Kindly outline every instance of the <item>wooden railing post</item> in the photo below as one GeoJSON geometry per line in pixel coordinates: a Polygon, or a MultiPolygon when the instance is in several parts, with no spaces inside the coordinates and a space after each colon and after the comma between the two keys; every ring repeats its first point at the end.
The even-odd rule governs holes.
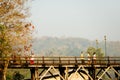
{"type": "Polygon", "coordinates": [[[44,56],[42,56],[42,61],[44,65],[44,56]]]}
{"type": "Polygon", "coordinates": [[[59,56],[59,62],[61,65],[61,58],[59,56]]]}
{"type": "Polygon", "coordinates": [[[54,58],[53,60],[53,66],[54,64],[54,58]]]}
{"type": "Polygon", "coordinates": [[[79,64],[77,62],[77,58],[75,56],[75,65],[79,64]]]}
{"type": "Polygon", "coordinates": [[[108,64],[106,65],[110,66],[110,64],[109,55],[107,58],[108,64]]]}

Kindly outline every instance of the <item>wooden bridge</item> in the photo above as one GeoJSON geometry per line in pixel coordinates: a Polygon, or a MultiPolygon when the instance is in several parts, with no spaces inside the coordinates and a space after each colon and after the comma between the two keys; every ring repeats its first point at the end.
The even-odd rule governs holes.
{"type": "MultiPolygon", "coordinates": [[[[8,68],[12,68],[10,69],[17,68],[30,69],[31,75],[31,80],[42,80],[46,79],[51,78],[51,77],[56,79],[57,80],[58,80],[57,77],[61,78],[59,79],[62,80],[74,80],[76,79],[72,79],[75,75],[79,75],[79,77],[83,80],[104,80],[106,79],[102,79],[105,74],[109,80],[119,80],[120,78],[120,72],[119,74],[120,66],[120,57],[96,57],[96,59],[95,59],[91,57],[86,57],[82,58],[78,57],[46,57],[42,56],[40,57],[34,57],[34,61],[32,64],[30,58],[28,57],[10,58],[9,59],[9,64],[8,68]],[[110,74],[111,72],[112,74],[112,75],[110,74]],[[113,76],[114,73],[114,78],[113,76]],[[39,70],[40,69],[42,70],[39,70]]],[[[5,62],[5,58],[0,58],[0,68],[5,62]]]]}

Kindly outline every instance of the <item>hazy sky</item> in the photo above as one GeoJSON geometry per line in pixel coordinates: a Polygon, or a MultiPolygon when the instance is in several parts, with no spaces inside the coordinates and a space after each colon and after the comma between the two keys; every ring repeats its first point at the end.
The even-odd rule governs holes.
{"type": "Polygon", "coordinates": [[[35,26],[35,35],[38,36],[45,36],[62,37],[60,36],[69,37],[79,37],[88,39],[92,40],[99,39],[97,40],[102,40],[104,39],[104,35],[106,35],[108,40],[120,40],[120,0],[35,0],[32,2],[31,11],[31,19],[33,23],[35,26]]]}

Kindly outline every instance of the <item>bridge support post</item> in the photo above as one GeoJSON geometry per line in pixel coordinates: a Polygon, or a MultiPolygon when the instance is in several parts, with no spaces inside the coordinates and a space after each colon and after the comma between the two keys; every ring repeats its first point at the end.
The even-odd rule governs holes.
{"type": "Polygon", "coordinates": [[[68,80],[68,67],[66,65],[65,76],[65,80],[68,80]]]}
{"type": "Polygon", "coordinates": [[[1,68],[0,69],[0,80],[2,80],[3,76],[3,72],[1,68]]]}
{"type": "Polygon", "coordinates": [[[115,80],[119,80],[118,76],[115,72],[115,80]]]}
{"type": "MultiPolygon", "coordinates": [[[[119,80],[119,78],[118,74],[114,72],[115,76],[115,80],[119,80]]],[[[117,68],[114,68],[119,74],[118,70],[120,69],[117,68]]]]}
{"type": "Polygon", "coordinates": [[[38,68],[32,68],[30,69],[31,75],[31,80],[38,80],[38,68]]]}
{"type": "MultiPolygon", "coordinates": [[[[88,71],[90,75],[93,79],[94,80],[96,80],[96,71],[94,67],[90,67],[88,70],[88,71]]],[[[89,80],[91,80],[90,77],[89,80]]]]}
{"type": "MultiPolygon", "coordinates": [[[[59,71],[61,76],[64,78],[65,78],[65,67],[59,67],[59,71]]],[[[63,80],[61,77],[60,80],[63,80]]]]}

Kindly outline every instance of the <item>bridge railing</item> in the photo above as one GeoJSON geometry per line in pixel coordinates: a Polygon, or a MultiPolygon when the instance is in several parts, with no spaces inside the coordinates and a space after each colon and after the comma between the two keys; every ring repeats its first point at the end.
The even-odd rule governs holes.
{"type": "MultiPolygon", "coordinates": [[[[30,64],[31,58],[29,57],[22,57],[16,58],[18,57],[14,58],[9,58],[9,64],[12,64],[10,65],[15,64],[22,64],[37,65],[120,65],[120,57],[96,57],[96,59],[95,59],[92,57],[86,57],[82,58],[78,57],[49,57],[42,56],[38,57],[34,57],[34,63],[32,64],[30,64]]],[[[0,58],[0,64],[1,64],[5,63],[6,59],[4,58],[0,58]]]]}

